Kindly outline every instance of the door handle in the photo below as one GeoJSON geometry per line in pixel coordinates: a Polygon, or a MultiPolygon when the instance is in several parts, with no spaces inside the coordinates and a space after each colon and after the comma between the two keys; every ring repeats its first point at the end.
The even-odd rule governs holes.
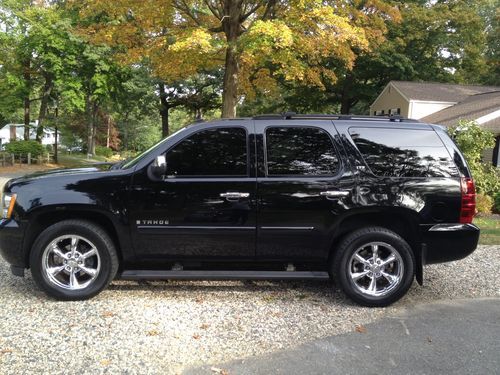
{"type": "Polygon", "coordinates": [[[241,199],[242,198],[248,198],[250,195],[250,193],[244,192],[227,192],[225,193],[220,193],[220,197],[227,199],[228,201],[241,199]]]}
{"type": "Polygon", "coordinates": [[[328,191],[320,192],[320,195],[325,197],[330,200],[348,196],[350,193],[349,191],[343,190],[334,190],[336,191],[331,190],[333,191],[328,191]]]}

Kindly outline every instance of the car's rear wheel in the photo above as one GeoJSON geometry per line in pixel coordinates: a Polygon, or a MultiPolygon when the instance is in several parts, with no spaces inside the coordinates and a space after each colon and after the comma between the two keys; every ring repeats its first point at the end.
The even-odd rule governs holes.
{"type": "Polygon", "coordinates": [[[397,234],[384,228],[376,227],[371,227],[355,231],[344,238],[336,251],[333,262],[333,273],[337,283],[351,299],[364,306],[386,306],[398,300],[407,292],[411,285],[414,277],[415,263],[413,252],[407,242],[397,234]]]}
{"type": "Polygon", "coordinates": [[[30,257],[30,266],[33,277],[38,286],[51,296],[61,300],[74,300],[87,299],[96,295],[109,284],[116,274],[118,267],[118,259],[113,242],[107,233],[100,227],[90,222],[79,220],[66,220],[55,224],[44,230],[35,241],[30,257]]]}

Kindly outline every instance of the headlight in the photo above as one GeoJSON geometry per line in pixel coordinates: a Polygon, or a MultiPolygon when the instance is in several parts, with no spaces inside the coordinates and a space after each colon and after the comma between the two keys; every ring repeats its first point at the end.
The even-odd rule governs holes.
{"type": "Polygon", "coordinates": [[[16,194],[8,193],[4,193],[3,197],[2,198],[2,218],[9,219],[10,219],[15,204],[16,198],[16,194]]]}

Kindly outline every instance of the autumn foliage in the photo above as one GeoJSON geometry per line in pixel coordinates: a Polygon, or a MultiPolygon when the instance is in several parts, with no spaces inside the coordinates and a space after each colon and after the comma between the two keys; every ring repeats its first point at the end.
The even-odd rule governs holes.
{"type": "Polygon", "coordinates": [[[323,89],[325,80],[335,82],[337,77],[334,67],[325,62],[333,56],[339,64],[351,69],[359,52],[368,50],[383,40],[387,20],[399,21],[399,11],[387,2],[377,0],[365,1],[305,1],[183,0],[140,1],[126,0],[86,0],[75,4],[86,21],[81,28],[81,32],[90,37],[93,42],[107,44],[117,48],[117,58],[124,63],[137,63],[147,60],[158,77],[168,82],[188,77],[198,72],[217,68],[224,69],[223,98],[223,116],[234,117],[236,113],[236,106],[241,95],[252,97],[256,92],[265,93],[275,91],[279,80],[296,81],[323,89]]]}

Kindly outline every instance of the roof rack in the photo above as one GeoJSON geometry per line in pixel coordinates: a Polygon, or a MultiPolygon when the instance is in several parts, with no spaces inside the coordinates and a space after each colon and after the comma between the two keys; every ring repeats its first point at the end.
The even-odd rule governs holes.
{"type": "Polygon", "coordinates": [[[281,119],[285,120],[296,119],[320,119],[343,120],[370,121],[380,121],[403,122],[419,122],[418,120],[405,118],[399,115],[378,115],[374,116],[360,115],[330,114],[298,114],[294,112],[287,112],[279,114],[268,114],[258,115],[253,117],[254,120],[260,120],[281,119]]]}

